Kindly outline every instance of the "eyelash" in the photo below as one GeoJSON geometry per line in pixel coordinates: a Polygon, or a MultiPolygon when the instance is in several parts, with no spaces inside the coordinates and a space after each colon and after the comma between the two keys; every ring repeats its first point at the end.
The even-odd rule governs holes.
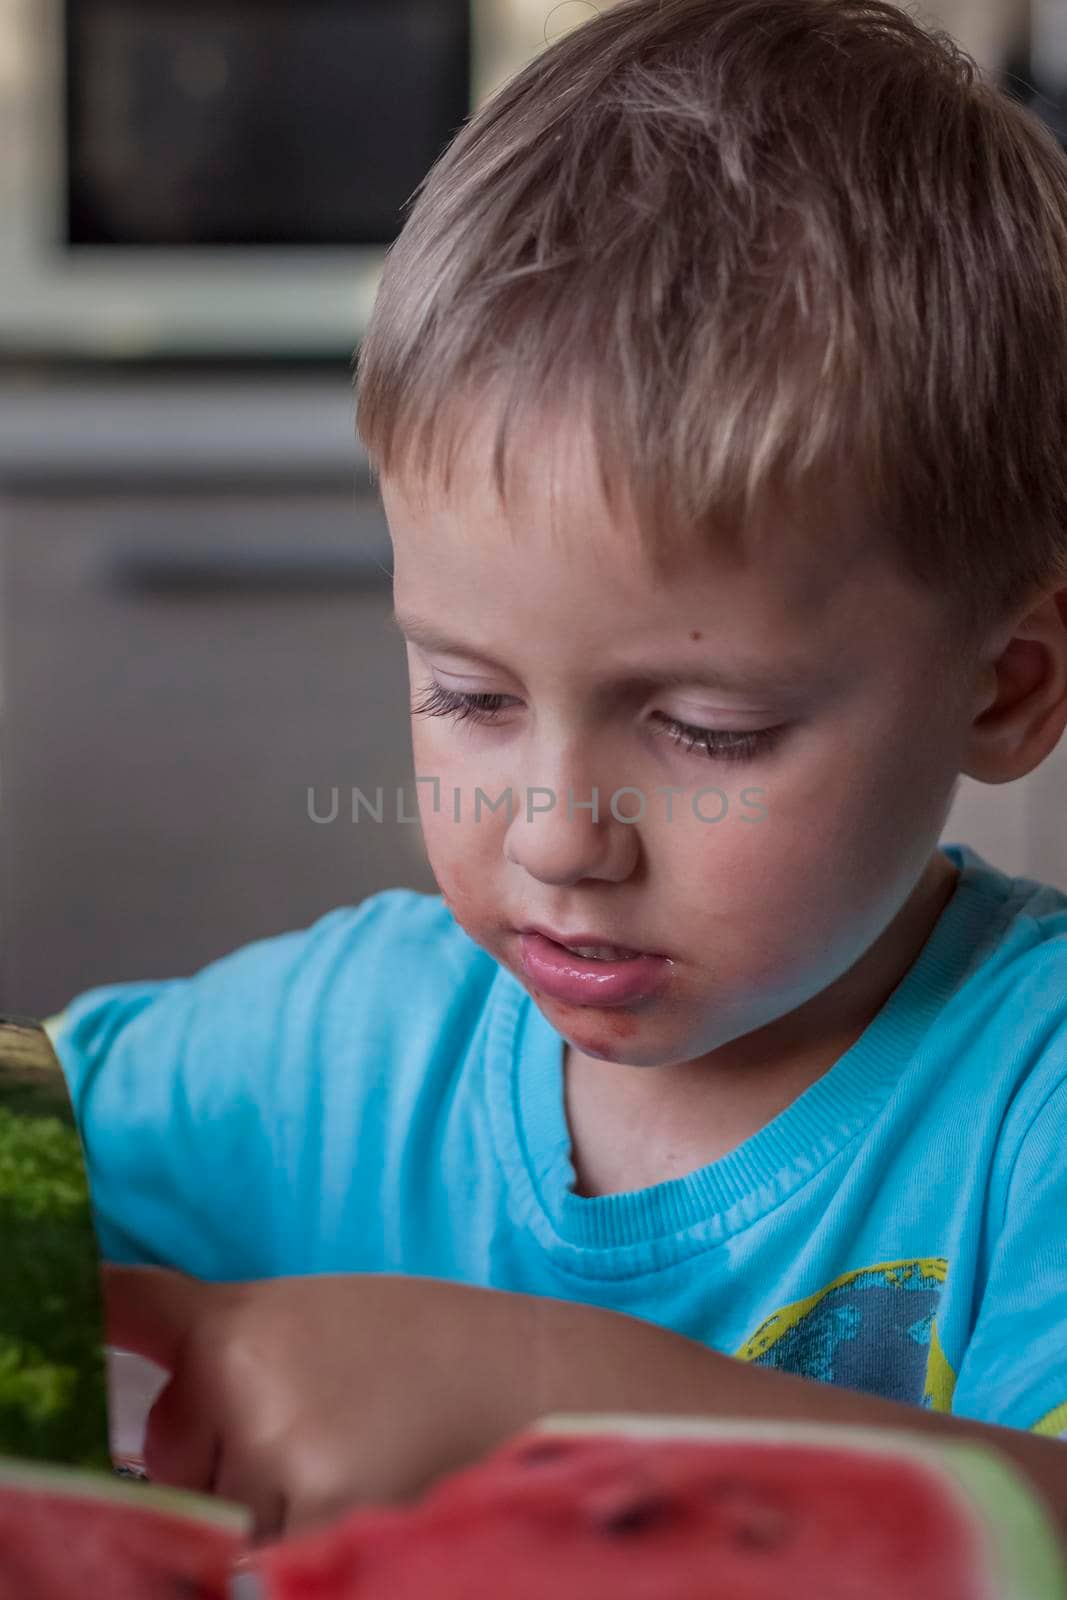
{"type": "MultiPolygon", "coordinates": [[[[657,713],[659,727],[668,737],[688,751],[695,751],[707,758],[738,762],[750,760],[774,745],[783,730],[779,728],[744,731],[717,730],[700,728],[657,713]]],[[[457,723],[467,720],[489,722],[502,707],[499,703],[507,697],[499,694],[470,694],[451,690],[434,681],[411,708],[414,715],[449,716],[457,723]]]]}

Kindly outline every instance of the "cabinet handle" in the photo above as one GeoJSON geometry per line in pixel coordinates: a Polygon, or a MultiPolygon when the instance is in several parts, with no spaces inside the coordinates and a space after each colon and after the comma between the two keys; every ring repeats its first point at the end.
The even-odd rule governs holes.
{"type": "Polygon", "coordinates": [[[175,596],[221,593],[231,596],[271,593],[286,594],[388,589],[392,582],[392,550],[388,548],[341,550],[326,547],[233,550],[196,547],[155,551],[138,548],[113,551],[106,562],[106,580],[111,587],[140,595],[175,596]]]}

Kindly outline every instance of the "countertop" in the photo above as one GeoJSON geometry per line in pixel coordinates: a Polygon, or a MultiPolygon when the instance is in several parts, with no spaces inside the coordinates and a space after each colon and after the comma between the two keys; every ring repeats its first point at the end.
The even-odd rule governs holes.
{"type": "Polygon", "coordinates": [[[266,478],[348,484],[367,475],[366,455],[355,434],[352,375],[341,365],[322,372],[211,372],[150,374],[0,370],[0,488],[76,486],[102,480],[126,486],[177,479],[203,480],[266,478]]]}

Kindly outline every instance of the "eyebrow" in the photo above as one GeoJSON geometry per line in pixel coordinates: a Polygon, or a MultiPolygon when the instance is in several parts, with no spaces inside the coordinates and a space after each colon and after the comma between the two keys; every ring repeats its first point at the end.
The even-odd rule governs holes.
{"type": "MultiPolygon", "coordinates": [[[[697,660],[668,665],[635,666],[622,674],[624,686],[643,689],[678,687],[694,685],[738,693],[769,693],[795,695],[808,670],[804,663],[777,660],[771,665],[740,663],[733,666],[713,665],[697,660]]],[[[504,670],[500,663],[450,636],[431,621],[413,613],[396,611],[391,616],[391,623],[407,640],[424,649],[462,656],[494,670],[504,670]]]]}

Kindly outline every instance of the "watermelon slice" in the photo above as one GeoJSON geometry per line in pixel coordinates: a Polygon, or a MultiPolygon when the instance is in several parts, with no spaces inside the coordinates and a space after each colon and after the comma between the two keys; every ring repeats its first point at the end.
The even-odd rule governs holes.
{"type": "Polygon", "coordinates": [[[45,1031],[33,1020],[0,1016],[0,1453],[81,1467],[110,1468],[106,1368],[98,1257],[82,1149],[63,1074],[45,1031]]]}
{"type": "Polygon", "coordinates": [[[246,1510],[203,1496],[130,1482],[100,1474],[0,1458],[0,1600],[227,1600],[229,1574],[239,1553],[247,1547],[251,1519],[246,1510]]]}
{"type": "Polygon", "coordinates": [[[233,1600],[519,1600],[779,1600],[790,1594],[805,1600],[1066,1600],[1067,1569],[1051,1518],[1007,1459],[984,1447],[840,1425],[602,1416],[548,1419],[475,1466],[442,1481],[416,1506],[360,1509],[336,1526],[264,1548],[246,1558],[230,1592],[233,1600]]]}
{"type": "Polygon", "coordinates": [[[251,1518],[246,1511],[212,1499],[121,1481],[110,1472],[107,1372],[98,1256],[83,1155],[64,1076],[45,1031],[31,1019],[0,1017],[0,1600],[226,1600],[229,1575],[238,1554],[248,1546],[251,1518]]]}

